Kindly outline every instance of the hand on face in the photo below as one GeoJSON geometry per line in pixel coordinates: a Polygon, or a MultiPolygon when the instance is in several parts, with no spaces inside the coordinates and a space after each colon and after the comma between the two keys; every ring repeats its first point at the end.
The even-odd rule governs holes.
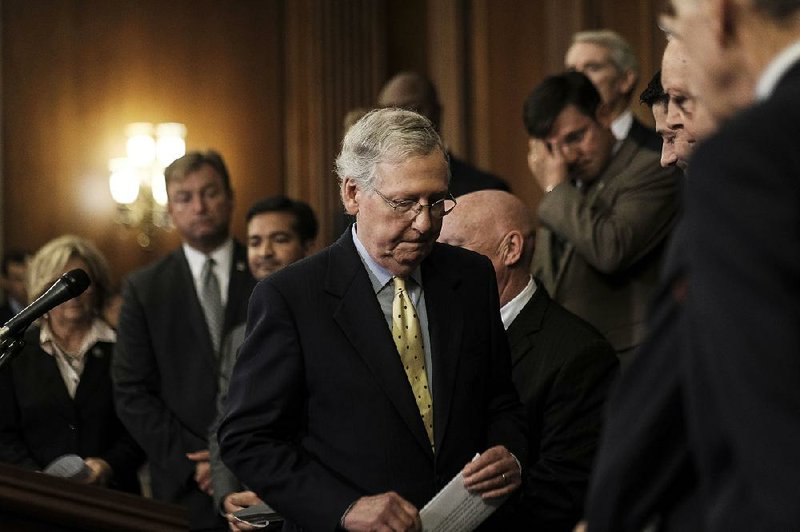
{"type": "Polygon", "coordinates": [[[563,156],[560,145],[550,144],[541,139],[530,138],[529,141],[529,147],[527,159],[529,168],[533,176],[537,183],[543,191],[548,192],[561,183],[566,181],[568,173],[567,163],[563,156]]]}

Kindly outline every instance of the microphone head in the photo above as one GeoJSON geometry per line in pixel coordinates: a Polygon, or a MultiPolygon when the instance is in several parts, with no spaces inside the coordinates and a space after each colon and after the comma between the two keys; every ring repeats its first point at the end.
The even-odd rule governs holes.
{"type": "Polygon", "coordinates": [[[61,278],[66,283],[67,291],[71,297],[76,297],[85,291],[91,283],[91,281],[87,273],[81,268],[71,270],[63,275],[61,278]]]}

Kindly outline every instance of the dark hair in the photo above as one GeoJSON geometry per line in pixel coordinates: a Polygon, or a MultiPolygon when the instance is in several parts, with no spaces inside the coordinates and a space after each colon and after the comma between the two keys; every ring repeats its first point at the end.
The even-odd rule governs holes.
{"type": "Polygon", "coordinates": [[[4,277],[8,274],[8,268],[11,263],[24,264],[27,262],[28,254],[20,250],[10,250],[4,254],[2,259],[2,263],[0,271],[4,277]]]}
{"type": "Polygon", "coordinates": [[[597,90],[589,79],[583,74],[579,72],[566,72],[560,74],[549,76],[535,88],[526,99],[523,109],[523,121],[530,136],[536,138],[544,138],[549,134],[556,119],[567,106],[573,105],[583,114],[589,117],[593,120],[597,120],[597,111],[602,99],[597,90]]]}
{"type": "Polygon", "coordinates": [[[780,21],[793,14],[795,11],[800,10],[800,0],[754,0],[753,5],[759,10],[765,13],[775,20],[780,21]]]}
{"type": "Polygon", "coordinates": [[[254,203],[249,209],[246,214],[246,221],[249,223],[252,218],[257,215],[272,212],[285,212],[294,215],[294,222],[292,226],[302,242],[306,242],[316,238],[318,231],[318,223],[315,214],[308,204],[299,200],[294,200],[282,195],[277,195],[262,199],[254,203]]]}
{"type": "Polygon", "coordinates": [[[232,192],[228,170],[223,159],[219,153],[213,150],[208,150],[204,152],[198,151],[192,151],[172,162],[164,171],[166,185],[169,185],[171,181],[176,180],[180,181],[188,174],[197,170],[204,165],[209,165],[221,176],[225,189],[228,193],[232,192]]]}
{"type": "Polygon", "coordinates": [[[640,103],[644,104],[651,108],[657,104],[667,104],[669,100],[669,96],[665,92],[661,83],[661,70],[657,70],[645,89],[640,96],[640,103]]]}

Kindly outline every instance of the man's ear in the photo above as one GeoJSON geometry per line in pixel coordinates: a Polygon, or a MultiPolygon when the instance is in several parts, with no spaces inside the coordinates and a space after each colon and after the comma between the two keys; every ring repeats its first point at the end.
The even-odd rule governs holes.
{"type": "Polygon", "coordinates": [[[631,94],[636,84],[637,80],[636,74],[633,71],[629,70],[622,73],[620,77],[620,92],[625,95],[631,94]]]}
{"type": "Polygon", "coordinates": [[[361,190],[353,179],[349,177],[346,177],[342,182],[340,189],[341,198],[346,212],[351,215],[355,216],[359,210],[359,201],[361,198],[361,190]]]}
{"type": "Polygon", "coordinates": [[[519,231],[513,230],[506,234],[501,245],[501,249],[500,250],[502,262],[505,266],[510,267],[520,261],[523,252],[524,240],[523,236],[519,231]]]}

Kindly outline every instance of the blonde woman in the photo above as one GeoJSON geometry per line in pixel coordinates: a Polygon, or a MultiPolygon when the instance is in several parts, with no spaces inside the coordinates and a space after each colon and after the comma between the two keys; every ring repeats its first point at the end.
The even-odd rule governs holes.
{"type": "Polygon", "coordinates": [[[143,453],[123,427],[115,413],[109,369],[116,333],[101,317],[109,287],[109,276],[106,260],[91,242],[77,236],[65,235],[48,242],[36,253],[28,267],[27,289],[33,301],[64,273],[77,268],[85,270],[93,282],[85,292],[51,310],[25,333],[25,348],[0,371],[0,460],[40,471],[60,456],[71,454],[80,456],[87,467],[83,482],[139,493],[136,471],[143,461],[143,453]]]}

